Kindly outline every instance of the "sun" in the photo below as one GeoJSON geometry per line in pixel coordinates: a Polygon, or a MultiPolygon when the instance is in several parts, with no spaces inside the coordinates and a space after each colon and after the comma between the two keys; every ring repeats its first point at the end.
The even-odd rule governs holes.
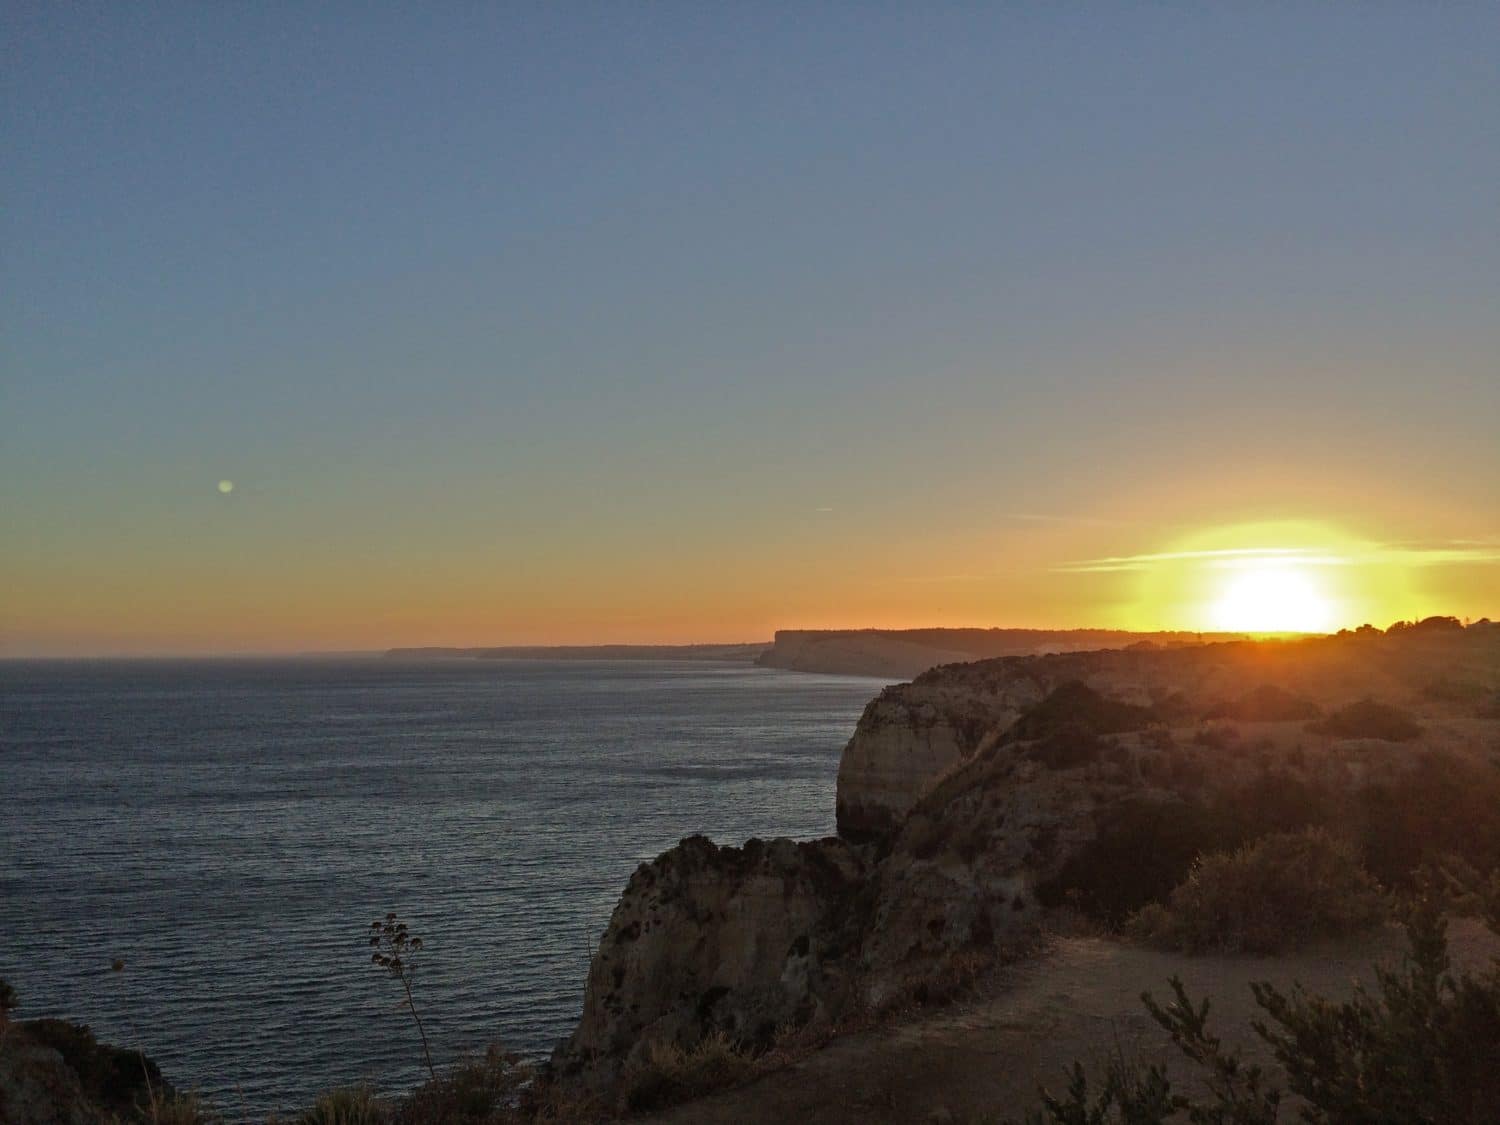
{"type": "Polygon", "coordinates": [[[1295,566],[1262,564],[1229,571],[1220,593],[1210,609],[1214,626],[1220,630],[1234,632],[1293,632],[1322,633],[1331,631],[1334,624],[1334,607],[1313,575],[1295,566]]]}

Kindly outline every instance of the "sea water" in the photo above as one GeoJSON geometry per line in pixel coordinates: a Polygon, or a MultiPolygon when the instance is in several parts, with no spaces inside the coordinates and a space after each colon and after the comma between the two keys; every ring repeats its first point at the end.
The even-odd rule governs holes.
{"type": "Polygon", "coordinates": [[[361,1081],[395,1092],[423,1078],[419,1042],[396,983],[369,963],[369,922],[393,910],[423,939],[413,990],[439,1066],[494,1043],[542,1057],[577,1019],[590,954],[632,869],[694,832],[731,844],[753,836],[813,838],[832,832],[837,757],[879,681],[706,662],[403,660],[364,659],[0,662],[0,972],[20,993],[19,1017],[54,1015],[87,1022],[102,1040],[145,1050],[180,1089],[200,1091],[231,1117],[303,1108],[320,1091],[361,1081]]]}

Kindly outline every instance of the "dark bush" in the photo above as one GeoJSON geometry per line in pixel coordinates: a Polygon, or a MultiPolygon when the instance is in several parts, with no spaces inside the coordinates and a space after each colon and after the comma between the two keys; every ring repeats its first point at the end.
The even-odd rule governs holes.
{"type": "Polygon", "coordinates": [[[1241,736],[1237,727],[1231,724],[1220,723],[1202,727],[1195,732],[1192,740],[1195,745],[1218,750],[1225,750],[1240,743],[1241,736]]]}
{"type": "Polygon", "coordinates": [[[1391,741],[1410,741],[1421,735],[1421,729],[1407,713],[1388,705],[1367,699],[1346,706],[1323,719],[1308,724],[1307,729],[1311,732],[1337,738],[1364,738],[1391,741]]]}
{"type": "Polygon", "coordinates": [[[1369,928],[1384,916],[1383,900],[1375,883],[1359,865],[1351,848],[1318,828],[1300,832],[1271,834],[1234,851],[1200,857],[1186,881],[1173,891],[1167,904],[1149,904],[1130,918],[1129,930],[1147,942],[1192,953],[1211,951],[1273,953],[1295,948],[1322,937],[1340,936],[1369,928]]]}
{"type": "Polygon", "coordinates": [[[1336,803],[1328,792],[1289,772],[1267,768],[1244,785],[1222,795],[1213,802],[1214,814],[1224,826],[1224,836],[1247,842],[1259,835],[1277,832],[1287,832],[1331,823],[1337,816],[1336,803]]]}
{"type": "MultiPolygon", "coordinates": [[[[1329,824],[1335,814],[1334,803],[1324,791],[1288,773],[1266,770],[1246,784],[1212,798],[1152,800],[1140,798],[1116,807],[1102,816],[1096,838],[1069,860],[1055,878],[1038,888],[1043,906],[1073,905],[1111,927],[1119,927],[1129,915],[1149,903],[1164,901],[1186,878],[1201,854],[1230,850],[1263,835],[1329,824]]],[[[1198,756],[1172,750],[1147,757],[1142,766],[1180,785],[1183,773],[1202,768],[1198,756]]]]}
{"type": "Polygon", "coordinates": [[[1454,854],[1481,871],[1500,869],[1500,771],[1491,765],[1467,761],[1448,754],[1434,753],[1420,756],[1410,771],[1397,779],[1368,786],[1354,798],[1353,828],[1366,867],[1386,886],[1410,886],[1414,871],[1454,854]]]}
{"type": "Polygon", "coordinates": [[[477,1125],[497,1119],[499,1113],[515,1100],[522,1087],[535,1076],[535,1071],[517,1056],[492,1045],[483,1056],[459,1063],[414,1090],[403,1102],[395,1119],[402,1125],[425,1125],[430,1122],[442,1122],[446,1125],[477,1125]]]}
{"type": "Polygon", "coordinates": [[[1322,711],[1315,703],[1294,695],[1277,685],[1264,684],[1233,701],[1219,704],[1205,713],[1205,719],[1230,719],[1245,722],[1303,721],[1317,718],[1322,711]]]}
{"type": "Polygon", "coordinates": [[[1398,970],[1377,969],[1377,994],[1360,989],[1352,1000],[1338,1005],[1295,990],[1288,997],[1265,983],[1254,986],[1256,1001],[1270,1018],[1269,1027],[1257,1027],[1285,1070],[1291,1090],[1306,1100],[1315,1111],[1307,1120],[1333,1122],[1439,1122],[1445,1125],[1494,1125],[1500,1105],[1500,968],[1481,976],[1451,972],[1444,920],[1432,909],[1419,909],[1407,925],[1412,952],[1398,970]]]}
{"type": "Polygon", "coordinates": [[[1027,748],[1025,752],[1025,757],[1042,763],[1050,769],[1068,769],[1098,760],[1107,745],[1100,737],[1084,726],[1060,727],[1049,733],[1027,748]]]}
{"type": "Polygon", "coordinates": [[[1459,703],[1479,703],[1488,693],[1483,686],[1472,681],[1441,678],[1427,683],[1421,690],[1421,695],[1425,698],[1440,702],[1459,703]]]}
{"type": "Polygon", "coordinates": [[[1124,804],[1108,812],[1100,823],[1098,836],[1065,863],[1058,875],[1038,888],[1038,897],[1045,907],[1074,903],[1089,915],[1113,927],[1122,924],[1129,915],[1147,903],[1162,900],[1186,877],[1199,853],[1217,850],[1239,843],[1236,827],[1227,825],[1203,804],[1177,800],[1155,801],[1141,799],[1124,804]]]}
{"type": "Polygon", "coordinates": [[[1058,732],[1086,731],[1095,735],[1110,735],[1143,729],[1157,719],[1152,709],[1104,697],[1079,680],[1061,685],[1023,714],[1006,732],[1005,741],[1019,741],[1039,739],[1058,732]]]}
{"type": "Polygon", "coordinates": [[[722,1032],[715,1032],[688,1049],[666,1042],[651,1042],[626,1070],[621,1091],[624,1108],[633,1111],[658,1109],[697,1098],[744,1081],[753,1069],[753,1058],[722,1032]]]}
{"type": "MultiPolygon", "coordinates": [[[[385,1125],[390,1120],[388,1111],[368,1087],[353,1087],[333,1090],[320,1095],[312,1107],[299,1115],[296,1125],[385,1125]]],[[[423,1119],[451,1121],[456,1125],[469,1119],[443,1117],[423,1119]]]]}
{"type": "Polygon", "coordinates": [[[99,1043],[88,1026],[53,1017],[25,1021],[19,1025],[33,1042],[56,1050],[71,1069],[75,1071],[88,1100],[107,1112],[128,1116],[151,1104],[153,1093],[160,1098],[170,1098],[172,1091],[155,1062],[138,1052],[99,1043]]]}
{"type": "MultiPolygon", "coordinates": [[[[1376,990],[1357,989],[1352,1000],[1338,1004],[1294,987],[1289,996],[1264,983],[1251,986],[1266,1019],[1251,1026],[1271,1046],[1291,1092],[1303,1100],[1299,1118],[1314,1125],[1496,1125],[1500,1112],[1500,964],[1481,975],[1452,972],[1444,923],[1431,901],[1422,901],[1406,920],[1411,953],[1399,969],[1376,968],[1376,990]]],[[[1276,1125],[1285,1095],[1258,1066],[1248,1065],[1207,1028],[1208,1001],[1194,1004],[1177,978],[1170,980],[1173,998],[1163,1006],[1144,994],[1143,1002],[1183,1056],[1199,1070],[1206,1095],[1192,1099],[1174,1091],[1164,1068],[1121,1057],[1110,1064],[1098,1094],[1091,1097],[1083,1068],[1075,1063],[1062,1099],[1042,1093],[1043,1108],[1027,1116],[1028,1125],[1160,1125],[1183,1120],[1200,1125],[1276,1125]]],[[[1500,921],[1500,881],[1489,884],[1486,916],[1492,928],[1500,921]]]]}

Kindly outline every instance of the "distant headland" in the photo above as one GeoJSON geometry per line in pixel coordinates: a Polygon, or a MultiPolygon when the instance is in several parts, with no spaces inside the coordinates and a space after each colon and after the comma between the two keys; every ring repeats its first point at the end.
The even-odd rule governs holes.
{"type": "Polygon", "coordinates": [[[1247,638],[1240,634],[1177,632],[1137,632],[1103,629],[929,628],[921,629],[777,630],[774,644],[757,662],[765,666],[799,671],[878,676],[907,680],[937,666],[1005,656],[1028,656],[1109,648],[1121,648],[1142,643],[1167,647],[1247,638]]]}
{"type": "Polygon", "coordinates": [[[1248,638],[1238,633],[1151,632],[1099,629],[1058,629],[954,628],[807,630],[777,630],[773,641],[716,644],[445,647],[393,648],[384,654],[389,659],[636,660],[700,660],[754,663],[764,667],[803,672],[908,679],[940,665],[1006,656],[1030,656],[1147,644],[1168,647],[1248,638]]]}
{"type": "Polygon", "coordinates": [[[770,641],[751,643],[664,645],[584,645],[560,646],[436,647],[394,648],[384,654],[387,659],[416,660],[445,659],[582,660],[698,660],[740,662],[753,662],[773,647],[770,641]]]}

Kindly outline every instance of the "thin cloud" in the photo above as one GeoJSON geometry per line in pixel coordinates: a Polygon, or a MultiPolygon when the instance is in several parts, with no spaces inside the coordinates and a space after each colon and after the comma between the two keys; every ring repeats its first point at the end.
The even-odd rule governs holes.
{"type": "Polygon", "coordinates": [[[1105,557],[1066,563],[1052,569],[1057,573],[1102,573],[1147,570],[1172,563],[1195,562],[1215,567],[1236,568],[1259,562],[1283,562],[1306,566],[1343,566],[1373,564],[1391,564],[1412,567],[1490,563],[1500,561],[1500,544],[1492,541],[1452,540],[1441,546],[1376,545],[1351,552],[1334,552],[1319,548],[1232,548],[1167,552],[1105,557]]]}

